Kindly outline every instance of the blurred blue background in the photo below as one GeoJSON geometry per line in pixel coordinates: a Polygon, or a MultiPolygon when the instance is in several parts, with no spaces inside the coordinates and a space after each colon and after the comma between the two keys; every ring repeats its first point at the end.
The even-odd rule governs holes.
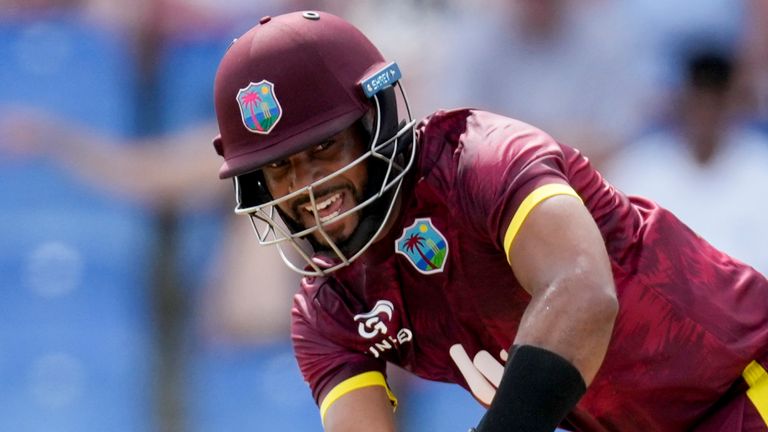
{"type": "MultiPolygon", "coordinates": [[[[397,0],[381,11],[373,1],[283,0],[216,2],[208,0],[141,0],[130,6],[99,0],[4,1],[0,17],[0,321],[0,431],[144,431],[321,430],[318,412],[293,358],[287,336],[290,299],[297,279],[282,268],[275,252],[259,250],[246,222],[232,217],[231,185],[217,180],[218,160],[209,142],[215,134],[211,84],[218,62],[230,42],[265,15],[300,9],[324,9],[344,16],[362,28],[389,58],[399,61],[416,114],[422,116],[438,108],[467,105],[491,109],[540,125],[561,140],[580,148],[626,192],[652,195],[656,178],[660,195],[672,181],[680,186],[661,203],[682,214],[690,213],[695,229],[763,272],[768,270],[763,219],[768,212],[768,198],[754,188],[768,183],[766,124],[768,117],[768,10],[758,1],[691,0],[672,4],[658,0],[583,1],[397,0]],[[699,53],[711,54],[733,67],[725,86],[700,85],[692,60],[699,53]],[[701,87],[725,109],[693,113],[685,98],[701,87]],[[710,208],[718,198],[702,178],[722,187],[723,197],[737,190],[745,195],[724,214],[710,208]],[[679,150],[678,171],[653,157],[657,143],[679,150]],[[731,176],[745,164],[750,159],[747,176],[731,176]],[[668,179],[656,174],[671,170],[678,176],[668,179]],[[739,230],[728,228],[727,219],[738,221],[739,230]],[[744,240],[744,228],[755,234],[744,240]]],[[[460,387],[412,379],[395,370],[392,384],[401,400],[398,416],[403,430],[464,431],[482,416],[482,408],[460,387]]]]}

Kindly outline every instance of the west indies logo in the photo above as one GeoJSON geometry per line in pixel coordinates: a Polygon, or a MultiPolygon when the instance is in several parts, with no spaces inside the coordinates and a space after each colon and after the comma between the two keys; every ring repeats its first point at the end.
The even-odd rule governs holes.
{"type": "Polygon", "coordinates": [[[263,134],[269,134],[281,118],[282,114],[282,110],[274,92],[274,84],[265,80],[255,83],[252,82],[244,88],[240,89],[236,97],[240,110],[243,123],[247,129],[254,133],[263,134]]]}
{"type": "Polygon", "coordinates": [[[401,237],[395,241],[395,246],[396,252],[405,255],[411,264],[420,272],[426,274],[431,274],[443,271],[445,262],[448,254],[448,245],[444,236],[433,226],[430,218],[417,218],[411,226],[405,228],[401,237]]]}

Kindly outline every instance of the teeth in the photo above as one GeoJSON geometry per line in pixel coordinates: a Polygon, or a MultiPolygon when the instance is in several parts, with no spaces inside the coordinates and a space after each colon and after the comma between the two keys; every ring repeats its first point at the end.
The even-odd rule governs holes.
{"type": "Polygon", "coordinates": [[[339,209],[331,214],[324,217],[320,218],[320,220],[322,223],[326,222],[331,219],[339,215],[340,213],[339,209]]]}
{"type": "MultiPolygon", "coordinates": [[[[329,206],[340,198],[341,194],[337,193],[328,198],[322,202],[318,202],[316,206],[318,211],[321,211],[329,206]]],[[[303,207],[306,211],[312,213],[312,205],[311,203],[303,207]]]]}

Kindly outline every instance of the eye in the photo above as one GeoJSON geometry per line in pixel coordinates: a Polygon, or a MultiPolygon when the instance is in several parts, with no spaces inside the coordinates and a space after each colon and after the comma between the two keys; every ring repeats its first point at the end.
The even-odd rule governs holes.
{"type": "Polygon", "coordinates": [[[283,160],[278,160],[270,163],[265,166],[272,169],[277,169],[285,166],[289,163],[287,159],[281,159],[283,160]]]}
{"type": "Polygon", "coordinates": [[[314,153],[319,153],[324,151],[328,149],[336,143],[332,140],[328,140],[317,145],[313,150],[314,153]]]}

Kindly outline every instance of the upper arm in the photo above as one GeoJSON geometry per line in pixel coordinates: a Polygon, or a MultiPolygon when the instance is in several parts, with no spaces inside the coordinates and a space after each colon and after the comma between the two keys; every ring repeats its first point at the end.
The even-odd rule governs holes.
{"type": "Polygon", "coordinates": [[[595,373],[609,341],[617,309],[613,278],[604,240],[592,216],[571,185],[573,178],[578,177],[579,185],[602,181],[576,153],[559,144],[547,134],[529,125],[499,118],[485,116],[468,125],[459,149],[456,184],[457,193],[452,194],[466,221],[481,236],[487,236],[506,256],[517,281],[531,296],[515,336],[514,344],[529,344],[554,351],[575,364],[587,381],[595,373]]]}
{"type": "Polygon", "coordinates": [[[391,400],[391,395],[385,386],[377,385],[368,385],[350,390],[335,396],[332,391],[326,396],[321,404],[321,410],[324,428],[328,432],[354,432],[363,430],[374,432],[390,432],[395,431],[395,425],[391,400]]]}
{"type": "Polygon", "coordinates": [[[504,244],[508,259],[518,281],[532,295],[536,295],[538,291],[567,278],[576,278],[584,282],[585,290],[606,290],[613,293],[613,279],[609,259],[603,238],[593,218],[574,191],[568,185],[552,184],[538,188],[527,196],[514,215],[505,235],[504,244]]]}
{"type": "Polygon", "coordinates": [[[515,340],[515,344],[539,346],[559,354],[575,365],[588,385],[591,381],[602,363],[611,335],[618,307],[610,262],[602,236],[590,213],[577,197],[566,194],[556,194],[537,201],[530,207],[521,206],[515,216],[505,239],[505,246],[511,267],[520,285],[531,294],[531,300],[524,314],[515,340]],[[515,218],[519,224],[518,230],[514,230],[515,218]]]}

